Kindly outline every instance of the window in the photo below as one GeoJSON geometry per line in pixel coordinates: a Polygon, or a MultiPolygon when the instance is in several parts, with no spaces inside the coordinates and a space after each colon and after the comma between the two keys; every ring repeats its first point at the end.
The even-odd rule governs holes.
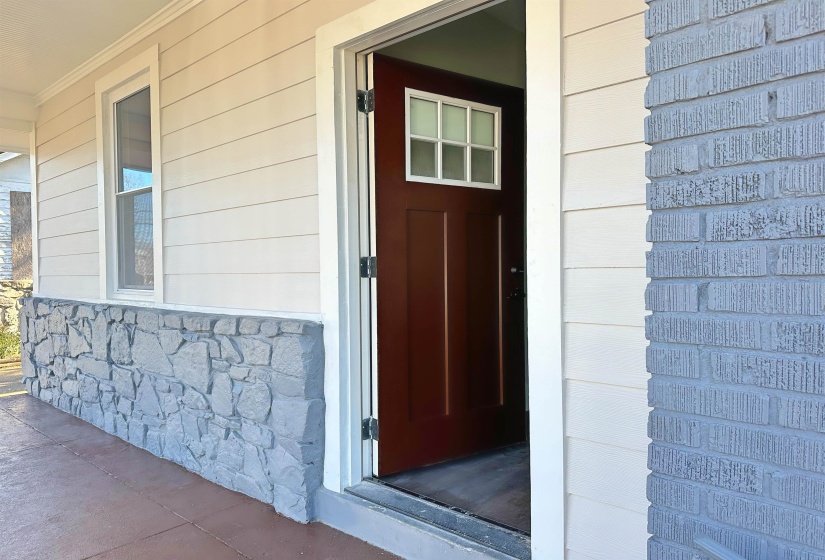
{"type": "Polygon", "coordinates": [[[157,51],[155,47],[96,83],[98,102],[98,168],[100,197],[101,298],[162,301],[162,265],[160,235],[160,172],[157,79],[157,51]]]}
{"type": "Polygon", "coordinates": [[[492,189],[500,189],[500,129],[501,109],[468,101],[407,89],[406,102],[407,180],[411,181],[492,189]]]}

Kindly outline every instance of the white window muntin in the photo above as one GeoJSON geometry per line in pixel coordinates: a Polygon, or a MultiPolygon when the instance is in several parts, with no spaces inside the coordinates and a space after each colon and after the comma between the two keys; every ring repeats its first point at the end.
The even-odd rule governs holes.
{"type": "Polygon", "coordinates": [[[456,98],[426,92],[405,87],[405,111],[406,181],[497,190],[501,190],[501,108],[456,98]],[[464,148],[465,177],[471,179],[471,161],[473,148],[493,152],[493,172],[494,182],[490,183],[467,180],[443,179],[442,157],[443,145],[451,145],[464,148]],[[411,98],[435,102],[437,106],[437,138],[411,134],[411,98]],[[411,168],[411,140],[419,140],[435,144],[435,165],[436,177],[413,175],[411,168]],[[462,107],[466,110],[466,142],[460,142],[444,139],[442,127],[443,105],[462,107]],[[474,144],[471,137],[472,113],[473,109],[492,114],[494,118],[493,146],[474,144]]]}

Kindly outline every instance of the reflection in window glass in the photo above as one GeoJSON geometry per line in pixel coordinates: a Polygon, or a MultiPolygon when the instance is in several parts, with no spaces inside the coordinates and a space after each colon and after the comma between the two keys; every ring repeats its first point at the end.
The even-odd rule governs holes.
{"type": "Polygon", "coordinates": [[[118,200],[118,211],[120,268],[119,275],[121,288],[144,289],[154,285],[153,223],[152,194],[150,190],[141,194],[123,197],[118,200]]]}
{"type": "Polygon", "coordinates": [[[152,191],[151,122],[149,89],[146,88],[116,103],[115,108],[117,172],[116,201],[118,248],[118,268],[119,288],[148,290],[154,287],[153,224],[152,191]]]}

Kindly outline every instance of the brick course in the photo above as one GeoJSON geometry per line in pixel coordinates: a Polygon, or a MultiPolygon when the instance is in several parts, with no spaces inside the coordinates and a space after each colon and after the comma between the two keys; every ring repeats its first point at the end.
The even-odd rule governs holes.
{"type": "Polygon", "coordinates": [[[749,560],[825,560],[825,2],[821,0],[647,0],[647,67],[650,78],[644,101],[651,112],[645,123],[649,208],[647,270],[651,281],[645,293],[647,321],[650,417],[647,496],[650,501],[648,559],[653,560],[685,560],[701,557],[693,539],[706,536],[749,560]]]}

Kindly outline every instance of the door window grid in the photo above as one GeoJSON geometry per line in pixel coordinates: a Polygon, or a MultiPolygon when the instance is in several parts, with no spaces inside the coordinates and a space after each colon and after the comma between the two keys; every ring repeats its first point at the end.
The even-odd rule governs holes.
{"type": "Polygon", "coordinates": [[[500,190],[500,130],[501,108],[406,88],[406,174],[409,181],[500,190]]]}

